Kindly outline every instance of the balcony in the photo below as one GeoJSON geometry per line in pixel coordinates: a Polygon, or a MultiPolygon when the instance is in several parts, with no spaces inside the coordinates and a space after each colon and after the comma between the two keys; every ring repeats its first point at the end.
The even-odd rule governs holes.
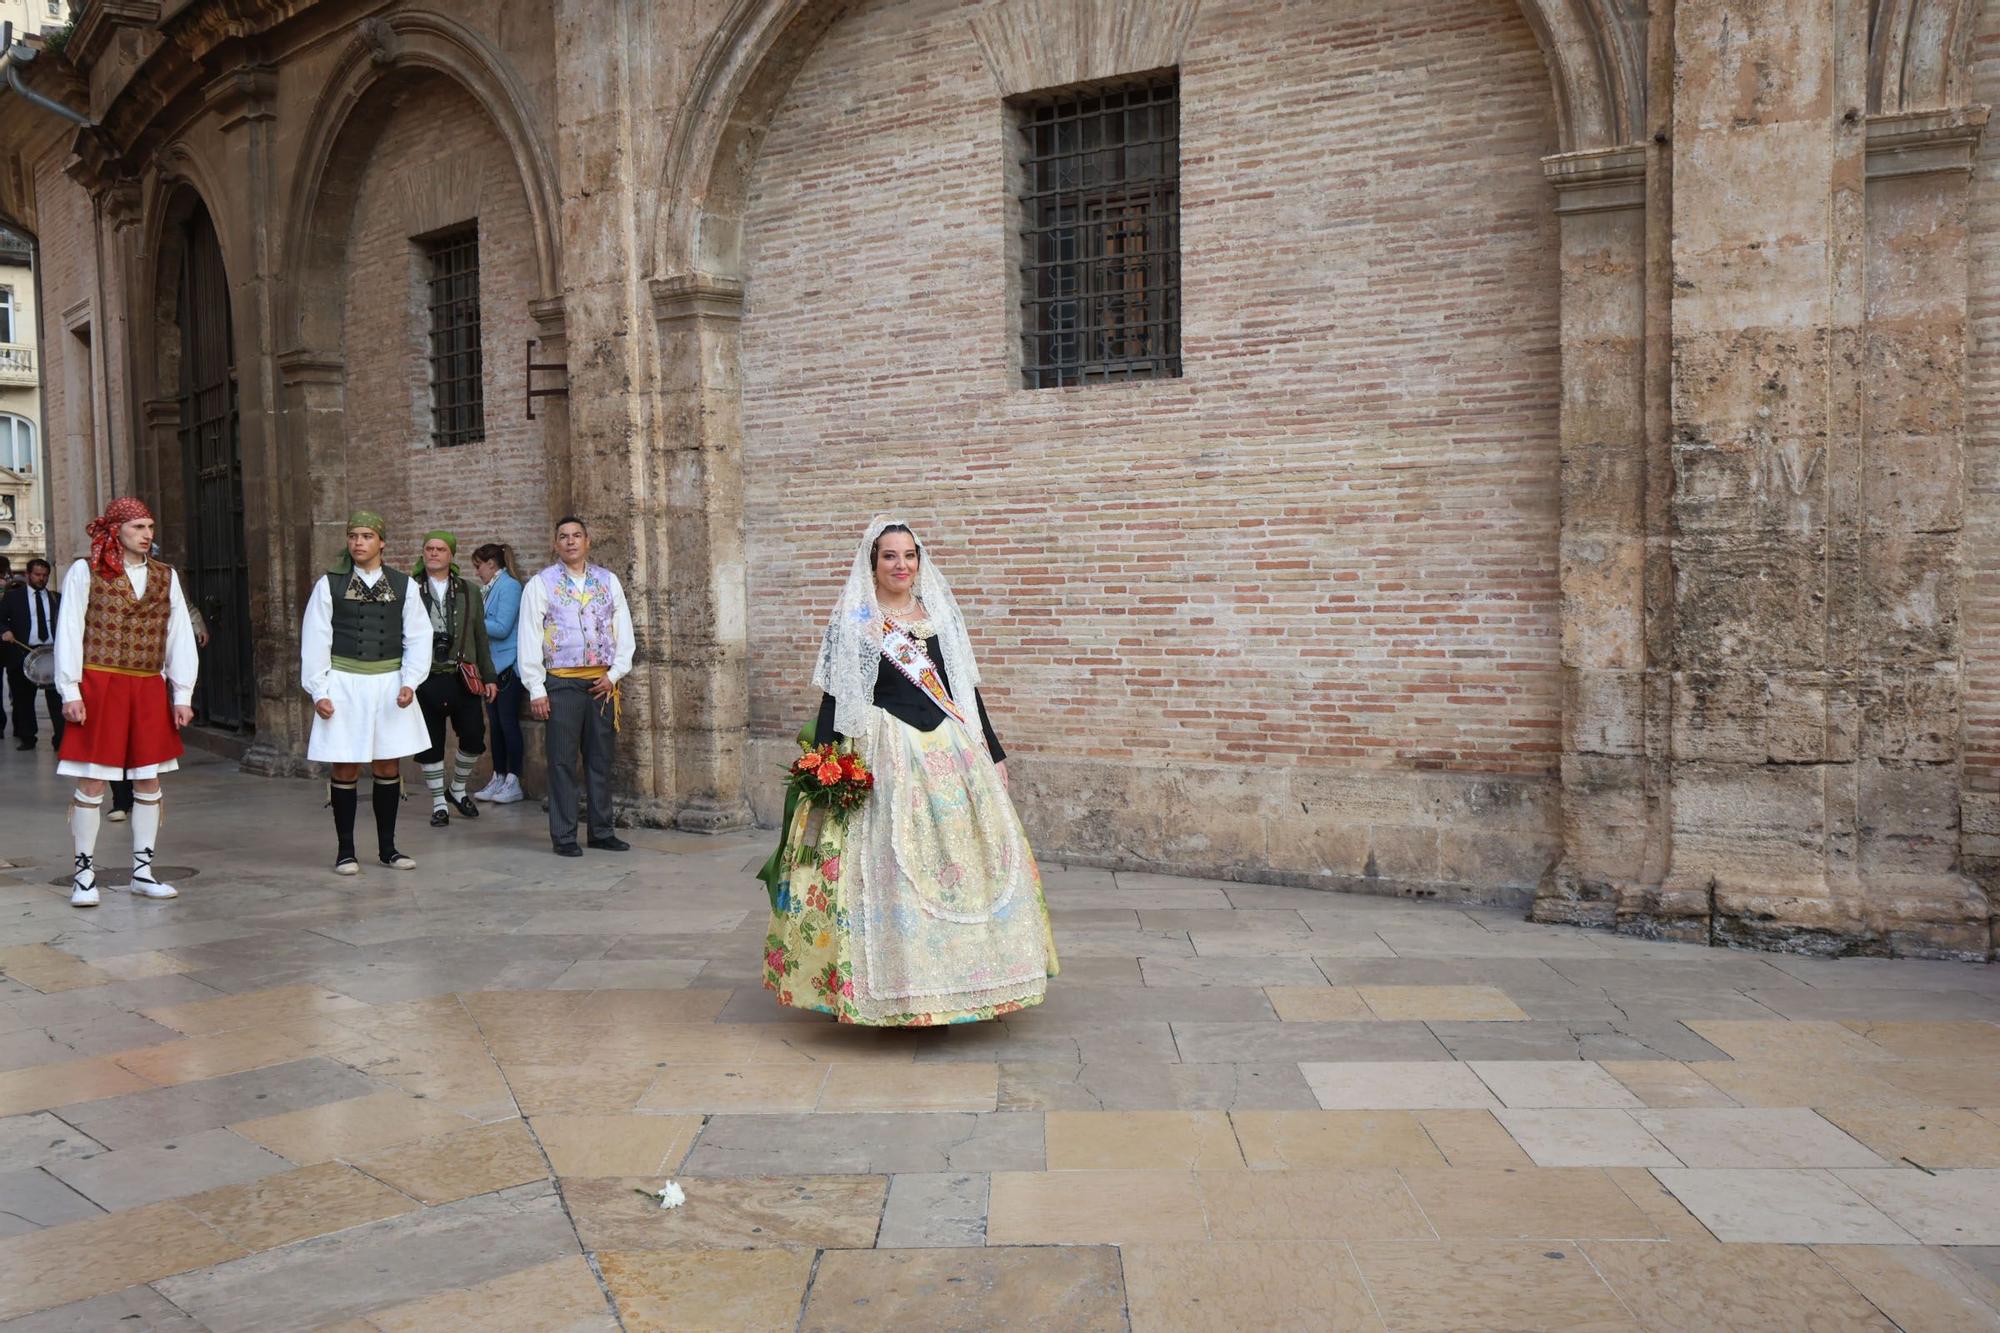
{"type": "Polygon", "coordinates": [[[35,363],[35,349],[30,346],[8,343],[0,343],[0,385],[34,385],[38,382],[35,363]]]}

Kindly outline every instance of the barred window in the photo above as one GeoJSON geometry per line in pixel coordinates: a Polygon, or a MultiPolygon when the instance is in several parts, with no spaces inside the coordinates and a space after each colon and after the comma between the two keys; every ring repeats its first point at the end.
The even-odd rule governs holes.
{"type": "Polygon", "coordinates": [[[422,241],[428,265],[428,294],[433,446],[445,447],[480,441],[484,439],[483,384],[477,226],[473,225],[422,241]]]}
{"type": "Polygon", "coordinates": [[[1023,382],[1029,389],[1181,375],[1178,176],[1178,76],[1168,71],[1111,84],[1032,95],[1013,103],[1020,158],[1021,294],[1023,382]]]}

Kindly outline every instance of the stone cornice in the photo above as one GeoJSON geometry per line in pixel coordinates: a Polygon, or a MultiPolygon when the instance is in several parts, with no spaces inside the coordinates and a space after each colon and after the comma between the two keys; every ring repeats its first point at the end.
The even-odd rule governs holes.
{"type": "Polygon", "coordinates": [[[344,380],[345,364],[341,357],[315,349],[296,348],[279,353],[275,359],[282,384],[289,386],[303,384],[339,384],[344,380]]]}
{"type": "Polygon", "coordinates": [[[1542,159],[1545,176],[1557,192],[1556,214],[1569,215],[1643,208],[1646,196],[1646,147],[1637,144],[1611,149],[1590,150],[1549,156],[1542,159]]]}
{"type": "Polygon", "coordinates": [[[546,341],[564,338],[566,331],[566,312],[562,297],[532,299],[528,304],[529,315],[535,322],[539,338],[546,341]]]}
{"type": "Polygon", "coordinates": [[[225,133],[251,121],[274,119],[277,72],[271,64],[248,62],[233,64],[203,89],[205,110],[217,117],[221,128],[225,133]]]}
{"type": "Polygon", "coordinates": [[[1872,179],[1940,173],[1971,173],[1978,144],[1987,122],[1990,109],[1983,105],[1970,105],[1946,110],[1921,111],[1869,116],[1866,125],[1866,175],[1872,179]]]}
{"type": "Polygon", "coordinates": [[[741,281],[706,274],[692,273],[656,279],[650,283],[656,322],[666,322],[694,318],[738,320],[743,315],[744,287],[741,281]]]}
{"type": "Polygon", "coordinates": [[[102,56],[122,29],[150,27],[158,23],[161,9],[159,0],[89,0],[78,19],[65,49],[64,56],[80,69],[87,69],[102,56]]]}

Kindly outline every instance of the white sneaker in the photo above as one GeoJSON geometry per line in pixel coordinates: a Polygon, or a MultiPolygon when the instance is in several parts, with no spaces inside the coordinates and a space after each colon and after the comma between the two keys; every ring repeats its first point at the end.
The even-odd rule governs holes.
{"type": "Polygon", "coordinates": [[[116,823],[122,823],[128,821],[128,812],[118,809],[113,809],[106,814],[105,818],[107,822],[116,823]]]}
{"type": "Polygon", "coordinates": [[[475,801],[491,802],[504,785],[505,780],[504,775],[495,774],[485,786],[472,794],[475,801]]]}
{"type": "Polygon", "coordinates": [[[506,776],[504,788],[491,798],[492,803],[499,804],[517,803],[525,799],[518,776],[510,774],[506,776]]]}

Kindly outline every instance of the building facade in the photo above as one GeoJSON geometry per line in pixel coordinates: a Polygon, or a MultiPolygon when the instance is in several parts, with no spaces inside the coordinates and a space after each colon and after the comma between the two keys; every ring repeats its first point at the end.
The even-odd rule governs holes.
{"type": "Polygon", "coordinates": [[[37,361],[37,308],[32,244],[25,238],[0,228],[0,551],[17,569],[34,557],[47,555],[41,440],[41,410],[37,361]]]}
{"type": "Polygon", "coordinates": [[[251,767],[296,770],[307,716],[292,670],[300,601],[355,506],[387,513],[398,559],[436,525],[543,560],[552,519],[578,511],[634,595],[641,659],[625,697],[624,780],[637,819],[714,830],[769,819],[826,612],[871,513],[906,514],[959,585],[1030,832],[1051,860],[1528,903],[1539,918],[1794,949],[1991,957],[2000,844],[2000,587],[1994,403],[2000,403],[2000,183],[1983,107],[2000,89],[2000,6],[1942,0],[1411,0],[1395,5],[1206,0],[726,0],[387,4],[340,0],[93,0],[30,81],[89,116],[82,130],[11,105],[0,119],[0,215],[40,239],[56,551],[109,493],[149,494],[213,628],[203,716],[252,738],[251,767]]]}
{"type": "Polygon", "coordinates": [[[16,38],[24,38],[67,26],[69,19],[70,0],[0,0],[0,22],[12,23],[16,38]]]}

